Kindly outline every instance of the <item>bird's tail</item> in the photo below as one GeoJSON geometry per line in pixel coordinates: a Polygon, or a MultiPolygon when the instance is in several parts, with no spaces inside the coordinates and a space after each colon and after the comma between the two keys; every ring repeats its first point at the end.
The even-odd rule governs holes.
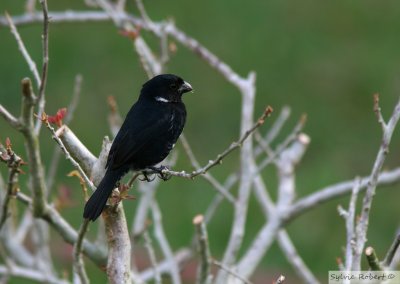
{"type": "Polygon", "coordinates": [[[107,170],[103,178],[97,188],[91,196],[87,202],[84,209],[83,217],[90,220],[95,221],[99,217],[103,210],[109,197],[117,182],[121,177],[124,173],[123,171],[119,171],[107,170]]]}

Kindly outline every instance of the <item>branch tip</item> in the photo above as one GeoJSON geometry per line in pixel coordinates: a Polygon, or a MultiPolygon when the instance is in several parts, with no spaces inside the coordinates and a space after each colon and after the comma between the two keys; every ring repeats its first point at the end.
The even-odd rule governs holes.
{"type": "Polygon", "coordinates": [[[198,225],[204,222],[204,216],[200,214],[198,215],[196,215],[193,219],[193,223],[194,225],[198,225]]]}
{"type": "Polygon", "coordinates": [[[370,246],[365,249],[365,254],[369,265],[372,271],[382,271],[383,269],[381,266],[381,265],[373,247],[370,246]]]}
{"type": "Polygon", "coordinates": [[[298,137],[298,141],[301,143],[305,145],[308,145],[310,143],[311,139],[308,135],[304,133],[300,133],[298,137]]]}
{"type": "Polygon", "coordinates": [[[27,77],[21,80],[22,89],[22,92],[24,96],[30,99],[33,99],[34,97],[33,93],[32,84],[30,78],[27,77]]]}
{"type": "Polygon", "coordinates": [[[379,93],[375,93],[373,96],[374,104],[374,111],[375,113],[379,111],[380,111],[379,102],[379,93]]]}

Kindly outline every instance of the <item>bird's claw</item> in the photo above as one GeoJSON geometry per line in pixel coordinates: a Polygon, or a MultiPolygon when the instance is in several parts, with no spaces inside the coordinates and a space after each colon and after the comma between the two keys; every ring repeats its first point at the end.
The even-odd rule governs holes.
{"type": "Polygon", "coordinates": [[[168,170],[170,169],[166,166],[161,166],[159,167],[150,167],[150,169],[156,173],[159,178],[165,181],[169,180],[172,176],[172,175],[163,171],[168,170]]]}
{"type": "Polygon", "coordinates": [[[145,181],[150,182],[154,180],[155,179],[155,175],[147,173],[146,171],[142,171],[143,178],[139,178],[140,181],[145,181]]]}

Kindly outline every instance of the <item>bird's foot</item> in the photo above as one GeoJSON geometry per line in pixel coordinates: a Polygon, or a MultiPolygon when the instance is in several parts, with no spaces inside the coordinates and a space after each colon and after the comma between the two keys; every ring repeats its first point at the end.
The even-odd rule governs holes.
{"type": "Polygon", "coordinates": [[[150,182],[154,180],[156,176],[154,174],[150,174],[144,170],[145,171],[142,171],[143,178],[139,178],[140,181],[145,181],[150,182]]]}
{"type": "Polygon", "coordinates": [[[171,174],[165,172],[165,170],[169,170],[170,169],[166,166],[160,166],[158,167],[149,167],[149,169],[150,169],[156,173],[157,173],[158,177],[163,180],[165,181],[169,180],[172,176],[171,174]]]}

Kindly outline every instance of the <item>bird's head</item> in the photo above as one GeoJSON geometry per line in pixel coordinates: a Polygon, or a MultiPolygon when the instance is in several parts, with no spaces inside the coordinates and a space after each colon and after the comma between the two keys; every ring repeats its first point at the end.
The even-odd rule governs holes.
{"type": "Polygon", "coordinates": [[[178,76],[171,74],[162,74],[154,77],[148,81],[144,84],[141,91],[140,98],[147,99],[152,99],[157,101],[166,103],[173,102],[181,102],[181,97],[184,93],[192,91],[192,86],[188,83],[178,76]]]}

